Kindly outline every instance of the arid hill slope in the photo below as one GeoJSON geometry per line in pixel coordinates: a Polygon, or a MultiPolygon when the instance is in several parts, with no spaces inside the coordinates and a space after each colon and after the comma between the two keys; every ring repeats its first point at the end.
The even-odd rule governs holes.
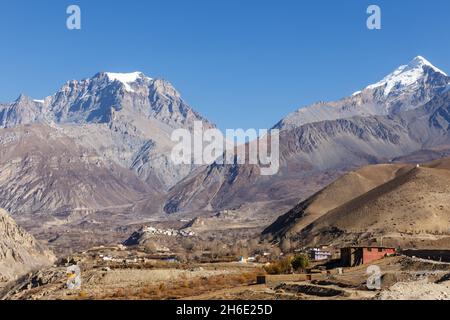
{"type": "MultiPolygon", "coordinates": [[[[417,168],[406,165],[402,167],[398,165],[386,166],[383,171],[390,167],[395,174],[393,179],[388,179],[368,192],[357,194],[353,198],[322,214],[317,214],[317,219],[313,220],[308,216],[304,217],[302,212],[315,212],[308,206],[317,203],[326,207],[327,201],[317,202],[317,195],[305,202],[306,206],[302,211],[292,212],[287,214],[265,230],[264,234],[279,237],[286,237],[297,243],[308,245],[323,243],[332,244],[378,242],[384,237],[385,244],[398,245],[408,244],[413,246],[423,242],[427,242],[427,246],[434,241],[436,245],[444,243],[450,236],[450,159],[442,159],[417,168]]],[[[374,175],[380,175],[380,166],[371,166],[363,169],[374,175]]],[[[350,190],[361,187],[351,182],[346,185],[350,190]]],[[[323,190],[322,193],[333,190],[332,186],[323,190]]],[[[344,180],[339,179],[335,184],[345,184],[344,180]]],[[[339,191],[334,188],[335,193],[339,191]]]]}
{"type": "Polygon", "coordinates": [[[275,223],[268,227],[263,234],[269,234],[273,236],[281,235],[294,234],[300,231],[307,226],[330,211],[363,194],[401,175],[404,171],[412,168],[412,166],[398,165],[376,165],[364,167],[354,172],[346,174],[331,184],[308,199],[300,203],[286,214],[277,219],[275,223]]]}

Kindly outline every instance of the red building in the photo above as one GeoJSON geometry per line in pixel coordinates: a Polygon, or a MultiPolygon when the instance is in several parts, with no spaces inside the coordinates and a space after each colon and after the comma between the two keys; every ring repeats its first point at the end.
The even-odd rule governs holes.
{"type": "Polygon", "coordinates": [[[351,267],[364,264],[368,264],[374,261],[382,259],[385,257],[390,256],[396,253],[396,249],[388,247],[347,247],[341,249],[341,266],[351,267]]]}

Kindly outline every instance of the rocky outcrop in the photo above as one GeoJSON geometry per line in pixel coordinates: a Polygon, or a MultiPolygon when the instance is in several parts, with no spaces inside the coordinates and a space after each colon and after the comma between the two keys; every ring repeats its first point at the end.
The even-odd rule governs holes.
{"type": "Polygon", "coordinates": [[[13,280],[28,272],[41,267],[51,265],[55,259],[54,255],[37,242],[37,240],[17,225],[4,209],[0,209],[0,282],[13,280]]]}

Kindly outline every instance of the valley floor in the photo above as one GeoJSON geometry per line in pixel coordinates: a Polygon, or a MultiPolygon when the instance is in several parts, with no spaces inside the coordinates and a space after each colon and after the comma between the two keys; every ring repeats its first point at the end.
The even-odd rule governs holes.
{"type": "Polygon", "coordinates": [[[66,284],[67,279],[65,266],[50,268],[33,273],[15,282],[0,290],[0,298],[16,300],[28,299],[37,300],[81,300],[85,299],[104,300],[154,300],[177,299],[200,300],[322,300],[326,299],[341,300],[358,300],[379,299],[383,300],[424,299],[450,299],[450,264],[400,256],[382,259],[374,264],[381,269],[381,288],[377,290],[367,290],[367,266],[344,269],[342,274],[338,274],[334,271],[330,274],[314,274],[309,281],[299,280],[300,275],[266,276],[266,284],[256,284],[256,276],[264,273],[261,264],[241,263],[189,263],[183,264],[158,261],[149,261],[142,263],[117,264],[100,262],[99,260],[82,258],[82,285],[80,290],[68,290],[66,284]]]}

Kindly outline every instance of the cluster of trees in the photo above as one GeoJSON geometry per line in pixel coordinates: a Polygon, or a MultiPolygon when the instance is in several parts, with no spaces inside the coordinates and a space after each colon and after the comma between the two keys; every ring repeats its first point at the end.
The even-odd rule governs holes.
{"type": "Polygon", "coordinates": [[[199,260],[202,255],[206,253],[213,259],[221,259],[225,258],[234,259],[241,257],[262,256],[267,252],[270,256],[277,257],[282,253],[279,247],[267,242],[260,242],[256,239],[240,239],[232,241],[223,241],[223,239],[208,239],[208,241],[195,241],[187,238],[182,240],[180,244],[185,256],[187,260],[199,260]]]}
{"type": "Polygon", "coordinates": [[[309,267],[310,263],[308,256],[304,254],[300,254],[292,256],[287,256],[277,261],[271,263],[264,267],[265,271],[269,274],[288,274],[294,271],[302,271],[309,267]]]}
{"type": "MultiPolygon", "coordinates": [[[[287,255],[291,253],[293,248],[289,239],[283,239],[279,245],[275,245],[267,241],[263,241],[240,234],[232,235],[228,234],[222,237],[216,235],[206,239],[188,238],[177,239],[177,243],[165,244],[164,245],[171,248],[183,262],[194,261],[205,261],[205,259],[231,261],[235,261],[240,257],[248,257],[255,256],[264,257],[272,259],[276,259],[284,254],[286,259],[294,259],[285,263],[289,268],[298,269],[297,256],[289,258],[287,255]],[[295,265],[290,265],[292,261],[295,265]]],[[[156,254],[158,251],[158,241],[149,240],[144,244],[144,248],[147,253],[156,254]]],[[[287,272],[288,267],[283,267],[283,262],[276,262],[280,264],[281,273],[287,272]]]]}

